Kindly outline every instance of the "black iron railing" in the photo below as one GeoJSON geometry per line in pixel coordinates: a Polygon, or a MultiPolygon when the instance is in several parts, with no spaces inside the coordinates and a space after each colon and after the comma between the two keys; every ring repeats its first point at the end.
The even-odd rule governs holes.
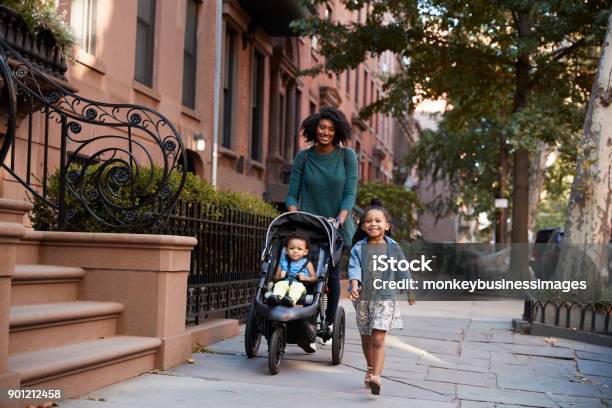
{"type": "Polygon", "coordinates": [[[6,42],[0,38],[0,81],[2,98],[0,105],[5,122],[0,149],[0,163],[11,176],[25,187],[38,202],[48,206],[55,214],[56,223],[51,228],[61,230],[70,229],[71,224],[76,224],[79,217],[92,217],[100,226],[136,231],[144,227],[159,226],[166,215],[170,213],[184,185],[186,174],[181,164],[186,162],[185,152],[180,136],[172,124],[161,114],[146,107],[128,104],[113,104],[94,101],[76,95],[39,70],[6,42]],[[59,173],[58,177],[52,178],[57,168],[59,173]],[[174,182],[169,184],[172,175],[174,182]]]}
{"type": "Polygon", "coordinates": [[[531,323],[536,322],[575,330],[588,331],[603,334],[612,334],[612,328],[610,324],[612,312],[612,304],[608,302],[575,302],[562,300],[558,299],[554,300],[538,300],[531,298],[525,300],[523,318],[531,323]]]}
{"type": "Polygon", "coordinates": [[[179,201],[163,230],[165,234],[197,237],[198,242],[192,251],[190,272],[188,279],[187,308],[187,322],[197,323],[213,312],[223,312],[227,318],[241,318],[247,306],[253,301],[259,273],[261,252],[264,244],[267,228],[273,218],[237,210],[202,204],[190,204],[179,201]]]}

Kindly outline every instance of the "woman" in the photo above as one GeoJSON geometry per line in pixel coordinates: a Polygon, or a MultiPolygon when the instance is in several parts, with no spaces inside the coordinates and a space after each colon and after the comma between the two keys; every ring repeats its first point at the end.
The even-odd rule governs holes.
{"type": "MultiPolygon", "coordinates": [[[[312,142],[313,146],[297,153],[292,170],[286,202],[289,211],[303,211],[325,217],[338,218],[340,225],[340,232],[346,245],[350,245],[355,229],[355,225],[350,215],[355,202],[358,170],[356,154],[352,149],[341,147],[351,136],[351,126],[343,113],[335,108],[329,107],[307,117],[302,123],[301,130],[307,142],[312,142]]],[[[340,293],[339,263],[330,270],[328,284],[329,290],[326,323],[329,327],[333,322],[337,309],[340,293]]]]}

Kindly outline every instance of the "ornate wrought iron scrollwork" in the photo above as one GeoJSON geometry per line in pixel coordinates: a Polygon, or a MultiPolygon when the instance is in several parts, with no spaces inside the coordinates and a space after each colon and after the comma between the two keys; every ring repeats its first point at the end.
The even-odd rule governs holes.
{"type": "Polygon", "coordinates": [[[115,104],[93,101],[75,94],[37,69],[4,41],[0,39],[0,83],[4,88],[7,131],[0,147],[0,161],[5,169],[37,198],[57,213],[57,229],[74,229],[81,217],[92,217],[101,226],[101,230],[140,230],[161,225],[176,203],[186,180],[186,170],[182,165],[186,160],[186,153],[180,135],[170,121],[161,114],[147,107],[130,104],[115,104]],[[9,164],[5,160],[10,149],[15,149],[18,110],[29,116],[30,125],[28,143],[34,143],[32,139],[43,140],[42,134],[32,136],[32,114],[38,115],[35,120],[44,124],[44,163],[42,172],[38,163],[30,166],[31,145],[28,150],[27,177],[16,170],[13,161],[9,164]],[[54,189],[47,186],[47,172],[52,174],[54,170],[47,163],[47,157],[57,157],[57,143],[48,143],[47,138],[59,136],[59,194],[53,196],[54,189]],[[40,181],[40,173],[45,173],[41,183],[28,182],[31,173],[40,181]]]}

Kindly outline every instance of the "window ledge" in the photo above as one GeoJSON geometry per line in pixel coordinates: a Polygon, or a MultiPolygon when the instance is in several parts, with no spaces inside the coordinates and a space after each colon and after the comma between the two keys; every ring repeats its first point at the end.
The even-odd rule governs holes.
{"type": "Polygon", "coordinates": [[[240,155],[236,152],[232,150],[219,145],[218,148],[218,152],[223,155],[232,159],[237,160],[240,158],[240,155]]]}
{"type": "Polygon", "coordinates": [[[134,90],[159,102],[161,99],[161,94],[157,91],[135,80],[134,80],[132,84],[134,90]]]}
{"type": "Polygon", "coordinates": [[[182,105],[181,106],[181,113],[197,121],[201,121],[202,119],[200,113],[186,106],[182,105]]]}
{"type": "Polygon", "coordinates": [[[255,160],[249,159],[249,160],[248,164],[252,167],[262,171],[265,169],[265,165],[261,162],[255,160]]]}
{"type": "Polygon", "coordinates": [[[81,49],[78,49],[76,57],[76,61],[85,66],[103,75],[107,74],[106,73],[106,66],[102,62],[102,61],[95,56],[86,52],[81,49]]]}

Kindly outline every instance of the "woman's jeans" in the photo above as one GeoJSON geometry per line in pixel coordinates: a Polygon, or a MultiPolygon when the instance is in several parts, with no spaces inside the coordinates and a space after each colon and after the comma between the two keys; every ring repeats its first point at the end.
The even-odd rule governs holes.
{"type": "Polygon", "coordinates": [[[328,280],[328,301],[326,315],[326,324],[329,325],[333,323],[335,318],[336,313],[338,306],[340,295],[340,269],[341,259],[336,265],[330,268],[328,280]]]}

